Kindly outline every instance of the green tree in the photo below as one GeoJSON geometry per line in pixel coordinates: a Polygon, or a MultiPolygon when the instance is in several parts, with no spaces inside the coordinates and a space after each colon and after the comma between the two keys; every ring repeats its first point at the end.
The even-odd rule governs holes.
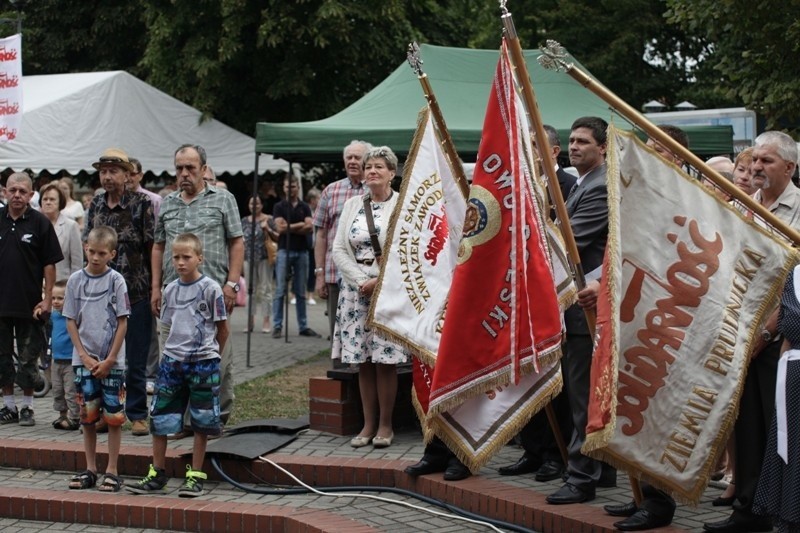
{"type": "MultiPolygon", "coordinates": [[[[138,74],[137,65],[145,46],[147,35],[139,2],[104,2],[100,0],[38,0],[25,5],[23,21],[23,67],[25,75],[90,71],[123,70],[138,74]]],[[[6,17],[16,17],[16,13],[6,12],[6,17]]]]}
{"type": "MultiPolygon", "coordinates": [[[[706,53],[706,42],[693,38],[677,25],[668,23],[665,17],[666,7],[664,0],[523,0],[509,5],[524,48],[536,48],[549,39],[557,40],[602,83],[636,109],[652,99],[674,102],[681,92],[697,83],[698,72],[694,69],[695,59],[706,53]]],[[[488,34],[483,42],[475,43],[481,46],[497,46],[499,36],[488,34]]]]}
{"type": "Polygon", "coordinates": [[[769,128],[786,128],[796,131],[800,128],[800,64],[797,59],[800,48],[800,2],[790,1],[765,0],[756,4],[742,0],[667,0],[669,20],[710,43],[710,53],[703,61],[713,66],[718,76],[720,89],[727,98],[739,100],[747,107],[755,110],[765,118],[769,128]]]}
{"type": "Polygon", "coordinates": [[[375,86],[404,59],[407,42],[415,39],[447,45],[464,45],[468,41],[459,1],[438,2],[433,0],[300,0],[292,2],[281,0],[173,0],[143,0],[145,21],[149,30],[147,47],[141,62],[148,82],[247,133],[252,133],[255,120],[282,121],[319,119],[339,111],[375,86]]]}

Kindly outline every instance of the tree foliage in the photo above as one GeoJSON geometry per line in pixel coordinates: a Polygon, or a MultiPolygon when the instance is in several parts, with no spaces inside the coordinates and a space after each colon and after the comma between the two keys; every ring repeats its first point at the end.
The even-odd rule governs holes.
{"type": "MultiPolygon", "coordinates": [[[[27,3],[23,17],[23,68],[25,74],[49,74],[87,71],[126,70],[135,75],[139,74],[137,65],[146,44],[147,35],[141,10],[137,2],[111,2],[76,0],[38,0],[27,3]]],[[[16,18],[16,12],[5,12],[5,17],[16,18]]]]}
{"type": "MultiPolygon", "coordinates": [[[[498,48],[501,35],[500,11],[496,3],[479,0],[136,0],[125,2],[104,2],[100,0],[36,0],[25,7],[24,73],[30,74],[124,69],[171,95],[250,135],[257,121],[298,121],[319,119],[339,111],[370,90],[405,59],[406,45],[413,40],[447,46],[498,48]]],[[[603,83],[636,108],[651,98],[673,103],[686,98],[707,106],[744,100],[772,110],[799,105],[790,85],[797,77],[797,65],[788,59],[784,68],[768,68],[782,57],[777,48],[790,36],[790,50],[796,52],[799,16],[770,19],[769,14],[743,17],[750,31],[738,32],[735,18],[711,0],[670,0],[667,20],[667,0],[517,0],[509,3],[524,48],[535,48],[550,38],[558,40],[603,83]],[[727,51],[738,48],[739,57],[727,51]],[[722,78],[723,90],[716,89],[722,78]]],[[[745,9],[742,0],[723,0],[727,8],[745,9]]],[[[768,0],[774,14],[780,10],[776,0],[768,0]]]]}
{"type": "Polygon", "coordinates": [[[225,119],[234,126],[251,133],[255,120],[280,121],[319,119],[338,111],[371,89],[403,60],[407,43],[414,39],[433,41],[443,44],[461,44],[467,41],[458,30],[464,23],[446,10],[448,2],[430,0],[302,0],[291,2],[280,0],[176,0],[172,2],[142,0],[150,38],[141,62],[149,82],[208,113],[225,119]]]}
{"type": "Polygon", "coordinates": [[[719,80],[718,86],[727,98],[738,100],[763,115],[769,128],[786,128],[797,131],[800,124],[800,64],[797,60],[800,49],[800,3],[793,1],[764,0],[756,4],[742,0],[667,0],[670,9],[668,15],[670,20],[681,25],[697,37],[713,44],[706,60],[716,70],[719,80]]]}
{"type": "MultiPolygon", "coordinates": [[[[685,96],[681,93],[697,85],[697,72],[694,66],[694,60],[706,53],[706,43],[691,36],[678,25],[668,23],[665,17],[666,6],[664,0],[523,0],[509,5],[523,46],[533,48],[543,45],[548,38],[558,41],[602,83],[634,107],[639,107],[647,101],[654,99],[674,104],[685,96]]],[[[479,45],[491,47],[499,45],[499,35],[490,35],[479,45]]]]}

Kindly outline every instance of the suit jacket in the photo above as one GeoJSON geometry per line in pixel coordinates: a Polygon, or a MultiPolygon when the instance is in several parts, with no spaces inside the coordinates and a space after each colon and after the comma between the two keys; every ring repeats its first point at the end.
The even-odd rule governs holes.
{"type": "MultiPolygon", "coordinates": [[[[581,183],[566,201],[566,207],[575,239],[584,273],[588,273],[602,265],[608,233],[608,212],[606,176],[607,168],[605,163],[586,175],[581,183]]],[[[565,312],[565,321],[568,334],[589,334],[583,310],[575,304],[565,312]]]]}
{"type": "Polygon", "coordinates": [[[576,177],[559,166],[556,172],[559,185],[564,201],[566,202],[573,185],[575,184],[577,179],[576,177]]]}

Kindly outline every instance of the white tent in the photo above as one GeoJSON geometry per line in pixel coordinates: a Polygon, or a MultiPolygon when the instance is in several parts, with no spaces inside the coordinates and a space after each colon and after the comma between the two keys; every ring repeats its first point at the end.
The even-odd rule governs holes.
{"type": "MultiPolygon", "coordinates": [[[[66,170],[73,174],[82,171],[95,172],[91,165],[107,147],[118,147],[140,160],[145,171],[174,173],[173,150],[185,143],[199,144],[206,149],[209,163],[216,173],[252,173],[255,161],[255,140],[214,119],[200,123],[201,112],[123,71],[46,75],[23,77],[23,118],[19,133],[12,142],[0,144],[0,171],[9,168],[17,171],[29,168],[36,172],[66,170]]],[[[288,163],[263,154],[259,161],[259,172],[288,170],[288,163]]]]}

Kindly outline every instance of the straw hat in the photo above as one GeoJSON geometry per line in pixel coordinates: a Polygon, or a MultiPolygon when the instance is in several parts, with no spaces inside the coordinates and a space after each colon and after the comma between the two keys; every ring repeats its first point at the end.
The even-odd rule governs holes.
{"type": "Polygon", "coordinates": [[[134,172],[134,165],[131,163],[127,154],[122,150],[115,148],[109,148],[104,151],[97,162],[91,164],[94,168],[99,170],[102,165],[115,165],[129,172],[134,172]]]}

